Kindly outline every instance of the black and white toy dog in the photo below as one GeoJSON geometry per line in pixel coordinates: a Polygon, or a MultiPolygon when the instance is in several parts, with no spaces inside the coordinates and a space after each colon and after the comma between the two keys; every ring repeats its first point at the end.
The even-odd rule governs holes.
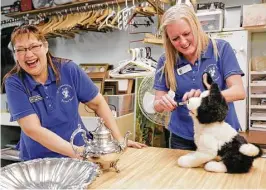
{"type": "Polygon", "coordinates": [[[262,149],[255,145],[247,142],[245,138],[239,135],[237,131],[224,121],[228,111],[228,105],[219,88],[217,84],[212,81],[211,77],[207,72],[203,76],[204,86],[207,90],[201,93],[200,97],[194,97],[189,99],[187,106],[190,112],[189,113],[193,120],[194,124],[194,140],[197,147],[196,151],[180,157],[178,160],[178,165],[182,167],[198,167],[205,164],[204,169],[212,172],[233,173],[245,173],[249,171],[255,158],[262,156],[262,149]],[[221,161],[215,161],[216,156],[220,156],[221,161]]]}

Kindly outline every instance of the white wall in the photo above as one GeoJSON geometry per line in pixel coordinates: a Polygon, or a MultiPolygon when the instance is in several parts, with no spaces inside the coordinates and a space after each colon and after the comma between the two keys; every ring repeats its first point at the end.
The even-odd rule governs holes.
{"type": "Polygon", "coordinates": [[[140,40],[144,38],[144,34],[130,34],[125,31],[119,31],[117,30],[113,32],[104,33],[92,32],[84,33],[80,35],[76,35],[75,39],[66,39],[58,37],[55,39],[50,39],[49,41],[51,52],[55,55],[60,57],[69,58],[73,60],[77,63],[108,63],[117,66],[120,61],[131,58],[128,52],[129,48],[134,48],[139,47],[150,46],[152,49],[152,57],[157,60],[162,53],[163,53],[163,49],[159,46],[147,44],[144,44],[141,42],[130,43],[130,41],[135,40],[140,40]]]}

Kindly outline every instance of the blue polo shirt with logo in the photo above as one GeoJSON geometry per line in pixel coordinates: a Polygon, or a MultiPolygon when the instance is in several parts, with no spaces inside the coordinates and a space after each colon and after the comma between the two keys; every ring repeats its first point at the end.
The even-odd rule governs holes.
{"type": "MultiPolygon", "coordinates": [[[[184,94],[192,89],[199,89],[203,92],[205,90],[202,83],[202,76],[205,71],[209,72],[213,78],[214,82],[218,84],[221,90],[227,89],[226,81],[225,80],[229,77],[233,75],[238,75],[245,76],[239,65],[233,50],[229,43],[224,40],[217,39],[216,41],[219,54],[218,61],[216,61],[213,51],[213,46],[210,40],[206,52],[203,53],[200,60],[196,61],[194,65],[189,62],[182,56],[180,56],[180,60],[176,62],[174,71],[177,83],[177,89],[175,93],[175,101],[180,102],[184,94]],[[190,63],[192,70],[181,75],[177,75],[177,69],[186,65],[190,63]]],[[[194,138],[193,122],[189,114],[188,110],[186,106],[180,106],[173,110],[172,112],[168,128],[171,132],[181,137],[189,140],[193,140],[194,138]]],[[[165,56],[163,54],[159,59],[156,72],[154,85],[154,89],[162,91],[169,91],[169,88],[167,88],[165,79],[165,75],[166,74],[162,73],[165,60],[165,56]]],[[[240,127],[233,102],[230,101],[228,114],[225,120],[227,122],[235,129],[238,130],[240,127]]]]}
{"type": "MultiPolygon", "coordinates": [[[[56,85],[56,78],[52,68],[48,65],[48,78],[44,85],[37,82],[29,75],[25,73],[23,80],[16,73],[6,79],[5,86],[9,110],[11,115],[11,121],[15,121],[31,114],[37,114],[40,120],[41,126],[50,130],[69,142],[72,134],[77,128],[80,123],[85,130],[84,125],[78,112],[78,107],[80,102],[87,102],[93,99],[98,93],[98,89],[84,71],[76,64],[72,61],[66,60],[61,63],[58,58],[53,58],[53,63],[59,68],[60,76],[60,84],[56,85]],[[33,102],[31,104],[32,97],[35,97],[33,102]]],[[[18,147],[20,151],[20,158],[23,160],[28,160],[37,158],[52,157],[65,157],[46,148],[29,137],[22,131],[18,147]]],[[[78,134],[74,140],[74,144],[79,145],[83,145],[84,143],[80,133],[78,134]]]]}

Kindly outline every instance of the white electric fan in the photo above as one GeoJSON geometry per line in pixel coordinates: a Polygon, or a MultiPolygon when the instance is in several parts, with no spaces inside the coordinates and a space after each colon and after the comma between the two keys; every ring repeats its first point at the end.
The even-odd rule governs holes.
{"type": "MultiPolygon", "coordinates": [[[[144,116],[150,121],[156,124],[167,127],[170,117],[171,112],[165,112],[159,113],[154,110],[154,106],[153,105],[155,97],[155,90],[153,89],[154,79],[154,74],[152,75],[146,76],[141,82],[139,86],[138,93],[138,104],[141,111],[144,116]]],[[[171,96],[175,95],[173,93],[175,92],[170,91],[170,96],[171,96]]]]}

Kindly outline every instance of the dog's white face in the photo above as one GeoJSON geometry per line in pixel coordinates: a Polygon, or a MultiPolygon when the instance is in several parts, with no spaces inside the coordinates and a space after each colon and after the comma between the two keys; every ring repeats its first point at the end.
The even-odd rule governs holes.
{"type": "Polygon", "coordinates": [[[191,117],[196,117],[198,115],[197,110],[200,105],[201,105],[202,99],[203,98],[207,97],[209,94],[210,93],[209,90],[205,90],[207,91],[202,92],[200,96],[201,97],[193,97],[189,99],[187,103],[187,107],[190,112],[189,113],[191,117]]]}

